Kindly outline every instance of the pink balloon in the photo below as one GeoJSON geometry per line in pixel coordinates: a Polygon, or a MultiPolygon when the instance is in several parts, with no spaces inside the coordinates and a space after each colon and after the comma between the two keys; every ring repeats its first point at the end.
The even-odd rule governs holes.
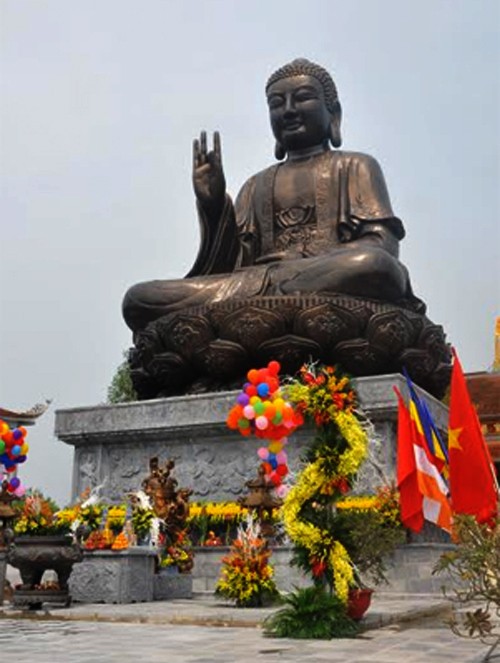
{"type": "Polygon", "coordinates": [[[282,499],[285,498],[288,493],[290,489],[288,485],[282,484],[277,487],[276,487],[275,491],[277,496],[282,499]]]}
{"type": "Polygon", "coordinates": [[[246,405],[243,409],[243,415],[249,420],[253,419],[255,417],[255,413],[254,409],[252,405],[246,405]]]}
{"type": "Polygon", "coordinates": [[[269,452],[267,448],[265,447],[260,447],[257,452],[258,455],[261,460],[265,460],[268,458],[269,454],[269,452]]]}
{"type": "Polygon", "coordinates": [[[263,430],[267,428],[269,424],[267,417],[264,416],[264,415],[260,415],[262,416],[258,416],[255,420],[255,424],[256,426],[259,430],[263,430]]]}
{"type": "Polygon", "coordinates": [[[281,465],[285,465],[287,462],[287,456],[286,452],[282,450],[276,454],[276,459],[278,464],[281,465]]]}
{"type": "Polygon", "coordinates": [[[14,491],[14,495],[19,498],[23,497],[26,491],[25,487],[22,485],[21,485],[14,491]]]}

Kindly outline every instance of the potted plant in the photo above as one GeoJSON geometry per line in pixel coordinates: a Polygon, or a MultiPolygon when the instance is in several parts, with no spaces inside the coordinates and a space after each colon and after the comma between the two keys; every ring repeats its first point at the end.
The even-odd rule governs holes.
{"type": "Polygon", "coordinates": [[[348,614],[354,619],[361,619],[369,606],[374,587],[387,582],[386,565],[389,557],[394,551],[396,547],[405,542],[405,531],[401,523],[397,493],[394,486],[380,488],[375,496],[363,496],[348,498],[337,503],[335,513],[332,519],[332,532],[334,537],[341,541],[348,552],[353,566],[355,584],[349,589],[348,614]]]}
{"type": "Polygon", "coordinates": [[[387,562],[397,546],[405,542],[405,531],[401,522],[397,492],[394,486],[380,487],[376,495],[348,497],[336,503],[336,511],[332,519],[332,534],[342,542],[349,554],[354,570],[355,586],[351,588],[349,598],[351,602],[356,600],[367,601],[366,595],[372,592],[374,587],[387,582],[387,562]]]}
{"type": "Polygon", "coordinates": [[[59,510],[55,502],[38,491],[31,491],[17,504],[18,516],[14,525],[14,540],[8,549],[7,562],[19,570],[23,582],[14,592],[14,604],[38,605],[47,600],[56,600],[69,603],[68,580],[74,563],[82,561],[82,550],[71,535],[72,519],[71,510],[59,510]],[[57,575],[57,583],[51,583],[49,588],[41,584],[45,570],[54,570],[57,575]]]}

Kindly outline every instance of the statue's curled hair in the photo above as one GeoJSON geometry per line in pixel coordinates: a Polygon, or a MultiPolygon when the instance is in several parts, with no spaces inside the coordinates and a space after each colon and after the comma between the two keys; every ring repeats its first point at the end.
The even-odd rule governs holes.
{"type": "Polygon", "coordinates": [[[330,113],[334,113],[339,107],[339,102],[337,90],[334,82],[329,73],[322,67],[304,58],[300,58],[294,60],[275,71],[268,80],[266,86],[266,91],[275,82],[283,79],[299,75],[307,75],[316,78],[323,88],[326,106],[330,113]]]}

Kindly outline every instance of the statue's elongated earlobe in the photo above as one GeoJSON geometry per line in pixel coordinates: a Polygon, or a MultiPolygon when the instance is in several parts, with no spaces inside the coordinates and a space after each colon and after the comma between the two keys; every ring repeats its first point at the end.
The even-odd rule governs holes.
{"type": "Polygon", "coordinates": [[[329,130],[329,135],[332,146],[336,148],[340,147],[342,143],[341,132],[340,128],[341,122],[342,112],[341,107],[338,101],[335,104],[335,108],[333,112],[332,112],[329,130]]]}
{"type": "Polygon", "coordinates": [[[284,159],[286,155],[286,151],[282,145],[279,141],[276,141],[275,146],[274,154],[275,154],[276,159],[280,161],[284,159]]]}
{"type": "Polygon", "coordinates": [[[342,145],[342,141],[340,129],[340,124],[334,119],[331,120],[329,131],[329,135],[331,143],[333,147],[338,148],[342,145]]]}

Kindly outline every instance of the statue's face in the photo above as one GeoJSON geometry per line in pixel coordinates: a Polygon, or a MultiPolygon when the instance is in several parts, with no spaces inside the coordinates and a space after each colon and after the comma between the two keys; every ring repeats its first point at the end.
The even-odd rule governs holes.
{"type": "Polygon", "coordinates": [[[325,104],[323,88],[316,78],[306,75],[300,75],[280,80],[272,84],[267,91],[267,97],[273,134],[287,151],[307,148],[316,146],[328,141],[331,116],[325,104]]]}

